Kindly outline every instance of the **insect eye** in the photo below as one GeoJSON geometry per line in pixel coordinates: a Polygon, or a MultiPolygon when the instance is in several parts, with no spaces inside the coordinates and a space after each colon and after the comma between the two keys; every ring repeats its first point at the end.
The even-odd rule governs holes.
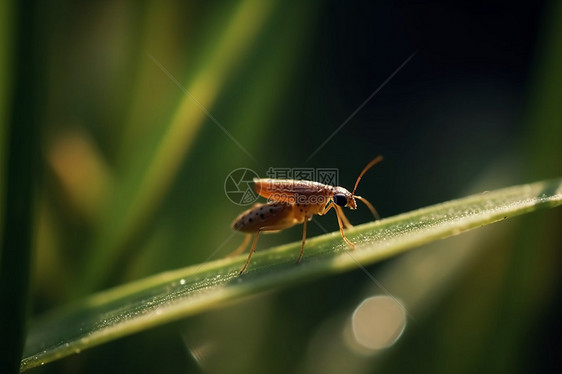
{"type": "Polygon", "coordinates": [[[343,194],[335,194],[333,197],[334,202],[339,206],[343,207],[347,205],[347,197],[343,194]]]}

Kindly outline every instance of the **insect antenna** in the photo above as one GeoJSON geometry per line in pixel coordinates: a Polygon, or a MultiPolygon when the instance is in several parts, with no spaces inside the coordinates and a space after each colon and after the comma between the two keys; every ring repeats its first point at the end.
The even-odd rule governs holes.
{"type": "Polygon", "coordinates": [[[380,216],[374,207],[369,201],[364,198],[360,196],[353,196],[357,199],[363,202],[369,209],[375,218],[375,219],[379,220],[380,218],[380,216]]]}
{"type": "Polygon", "coordinates": [[[356,189],[359,183],[359,182],[363,176],[371,167],[380,162],[383,160],[383,157],[379,155],[380,156],[378,156],[368,163],[360,174],[357,179],[352,193],[352,196],[356,195],[355,194],[356,189]]]}
{"type": "Polygon", "coordinates": [[[376,219],[380,219],[380,217],[378,213],[374,207],[369,201],[364,198],[360,196],[355,196],[355,192],[360,181],[364,174],[372,167],[383,160],[383,156],[379,155],[368,163],[364,168],[360,174],[357,179],[352,193],[352,197],[354,197],[363,202],[369,209],[372,213],[375,218],[376,219]]]}

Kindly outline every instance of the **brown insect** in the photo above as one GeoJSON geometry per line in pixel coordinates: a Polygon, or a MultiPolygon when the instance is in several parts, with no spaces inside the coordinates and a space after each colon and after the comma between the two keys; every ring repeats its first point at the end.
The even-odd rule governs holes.
{"type": "Polygon", "coordinates": [[[357,209],[356,198],[366,204],[376,218],[380,218],[372,204],[362,197],[355,195],[356,188],[363,175],[373,166],[382,160],[382,156],[378,156],[367,164],[358,177],[352,192],[340,186],[333,186],[311,181],[301,180],[266,179],[254,178],[255,190],[260,196],[267,198],[271,201],[264,204],[257,204],[239,215],[232,224],[233,229],[247,234],[245,239],[238,249],[231,255],[242,253],[250,241],[253,234],[255,234],[247,261],[241,270],[240,275],[245,271],[255,250],[258,238],[261,232],[273,232],[282,230],[303,223],[303,234],[300,254],[297,262],[300,262],[303,256],[306,237],[307,222],[311,220],[313,215],[325,215],[331,208],[335,210],[342,239],[352,248],[356,247],[344,235],[343,227],[350,228],[352,226],[343,211],[342,207],[347,207],[353,210],[357,209]]]}

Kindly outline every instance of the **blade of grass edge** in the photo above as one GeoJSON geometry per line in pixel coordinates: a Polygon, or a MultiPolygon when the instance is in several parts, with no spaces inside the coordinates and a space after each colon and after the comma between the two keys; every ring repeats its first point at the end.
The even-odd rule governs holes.
{"type": "Polygon", "coordinates": [[[255,253],[247,273],[239,277],[238,272],[245,259],[245,255],[216,261],[164,273],[103,292],[70,306],[55,311],[35,321],[30,332],[21,366],[22,371],[72,354],[114,339],[217,307],[227,301],[277,287],[281,287],[319,277],[351,270],[357,267],[357,262],[368,265],[432,241],[448,237],[481,226],[540,209],[562,205],[562,178],[558,178],[479,194],[435,205],[355,227],[347,232],[347,236],[357,244],[357,249],[350,253],[337,232],[310,239],[307,243],[304,261],[298,266],[294,264],[300,243],[294,243],[255,253]]]}
{"type": "Polygon", "coordinates": [[[14,69],[13,100],[8,101],[8,110],[4,152],[6,161],[2,170],[5,180],[2,192],[2,227],[0,263],[0,373],[17,373],[25,342],[25,335],[28,313],[33,224],[33,189],[37,171],[39,114],[40,100],[38,96],[40,75],[37,70],[38,52],[35,45],[40,44],[39,36],[38,10],[34,3],[23,2],[6,6],[3,10],[13,17],[13,21],[6,24],[8,37],[13,36],[15,40],[13,54],[5,57],[12,59],[14,69]]]}

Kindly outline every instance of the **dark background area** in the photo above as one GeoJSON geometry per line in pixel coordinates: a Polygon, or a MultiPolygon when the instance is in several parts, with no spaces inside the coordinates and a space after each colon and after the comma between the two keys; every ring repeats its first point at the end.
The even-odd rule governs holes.
{"type": "MultiPolygon", "coordinates": [[[[201,1],[128,3],[124,2],[77,3],[58,1],[35,10],[40,16],[29,31],[17,24],[16,33],[30,32],[41,59],[14,63],[36,67],[34,80],[45,83],[30,95],[41,121],[36,217],[36,246],[32,294],[33,316],[94,292],[164,271],[203,262],[231,234],[230,223],[245,207],[233,205],[224,194],[224,180],[231,170],[245,166],[263,176],[270,167],[338,167],[340,184],[350,189],[362,167],[379,153],[386,158],[363,178],[358,190],[385,217],[482,191],[555,177],[562,175],[562,131],[560,101],[561,40],[556,31],[562,12],[555,2],[512,3],[479,1],[462,4],[436,1],[274,2],[254,8],[267,13],[248,46],[220,55],[220,37],[243,2],[230,4],[201,1]],[[143,177],[186,94],[148,56],[152,56],[213,115],[256,160],[250,158],[208,117],[204,115],[191,140],[169,152],[169,180],[165,170],[143,177]],[[211,100],[192,87],[198,78],[218,88],[211,100]],[[146,201],[130,199],[139,189],[155,184],[155,194],[146,201]],[[69,182],[78,170],[86,170],[83,184],[69,182]],[[337,132],[338,128],[378,89],[377,93],[337,132]],[[226,74],[212,67],[224,57],[226,74]],[[335,130],[337,135],[316,151],[335,130]]],[[[467,247],[471,257],[460,265],[440,264],[443,279],[419,305],[405,305],[415,316],[396,345],[384,351],[360,355],[346,350],[339,327],[364,296],[384,293],[358,270],[252,298],[196,317],[114,341],[40,368],[34,372],[321,372],[344,370],[356,372],[557,372],[560,368],[561,341],[559,277],[562,215],[559,208],[502,223],[418,249],[418,260],[467,247]],[[318,344],[326,330],[338,332],[318,344]],[[201,346],[214,347],[201,354],[201,346]]],[[[258,250],[300,239],[300,227],[260,238],[258,250]]],[[[404,255],[367,269],[375,278],[383,278],[406,259],[404,255]]],[[[369,210],[363,206],[347,215],[354,225],[371,220],[369,210]]],[[[329,231],[338,229],[332,214],[314,219],[329,231]]],[[[236,248],[243,237],[237,235],[216,255],[220,258],[236,248]]],[[[397,299],[408,300],[398,284],[383,283],[397,299]]],[[[309,238],[324,233],[320,227],[309,224],[309,238]]]]}

